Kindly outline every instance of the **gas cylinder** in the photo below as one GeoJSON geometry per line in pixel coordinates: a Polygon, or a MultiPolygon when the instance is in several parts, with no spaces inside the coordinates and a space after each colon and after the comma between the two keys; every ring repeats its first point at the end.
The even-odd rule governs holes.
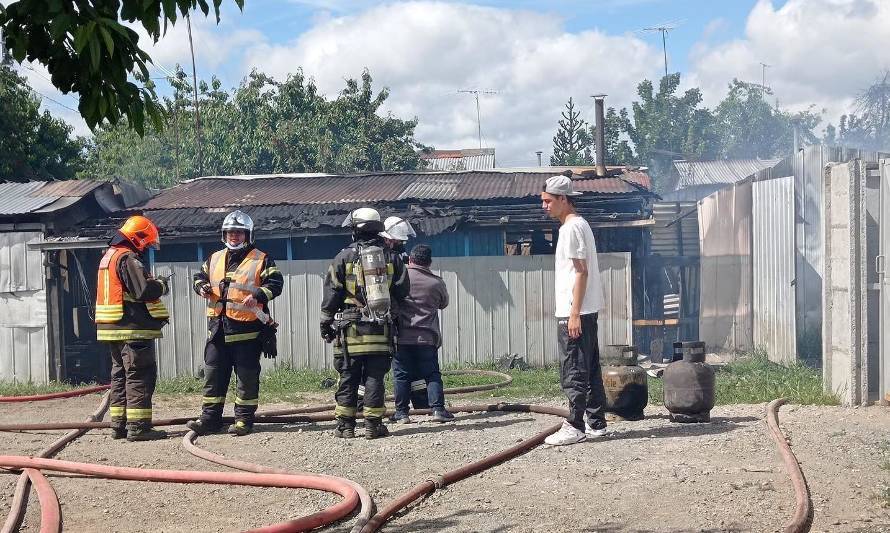
{"type": "Polygon", "coordinates": [[[663,390],[664,404],[670,413],[671,420],[675,422],[709,422],[710,412],[715,403],[715,372],[705,361],[705,343],[700,341],[674,343],[674,361],[668,365],[663,374],[663,390]]]}
{"type": "Polygon", "coordinates": [[[609,346],[602,361],[602,375],[606,398],[605,409],[611,419],[639,420],[643,418],[643,411],[648,402],[648,384],[646,371],[637,365],[637,353],[635,348],[631,346],[609,346]]]}

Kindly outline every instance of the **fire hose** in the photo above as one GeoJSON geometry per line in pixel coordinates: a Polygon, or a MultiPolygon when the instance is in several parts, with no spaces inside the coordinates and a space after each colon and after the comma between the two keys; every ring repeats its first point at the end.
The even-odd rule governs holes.
{"type": "MultiPolygon", "coordinates": [[[[267,531],[297,531],[304,527],[318,527],[329,524],[346,516],[362,501],[362,510],[354,530],[369,533],[379,530],[389,518],[415,501],[451,484],[476,474],[528,451],[541,444],[546,437],[560,428],[558,424],[501,452],[461,467],[419,484],[397,498],[366,521],[366,517],[373,505],[369,496],[363,500],[361,487],[348,480],[331,476],[302,475],[318,485],[298,487],[328,490],[320,487],[327,482],[345,492],[333,491],[345,497],[343,501],[321,512],[294,521],[274,525],[267,531]],[[352,505],[345,510],[334,507],[348,505],[352,505]],[[319,522],[324,514],[325,522],[319,522]]],[[[780,451],[795,492],[796,504],[795,514],[785,528],[786,533],[805,533],[809,530],[813,515],[807,486],[799,465],[778,425],[778,407],[785,403],[785,399],[777,399],[770,403],[766,412],[767,423],[780,451]]],[[[332,413],[320,414],[319,411],[331,409],[330,405],[258,413],[256,423],[322,422],[334,420],[332,413]]],[[[252,472],[243,476],[286,476],[302,476],[299,474],[288,474],[281,470],[228,459],[198,448],[193,444],[194,436],[191,432],[184,439],[184,446],[191,453],[217,463],[252,472]]],[[[494,404],[490,405],[471,405],[452,408],[453,412],[501,411],[506,412],[530,412],[564,417],[568,414],[566,409],[526,404],[494,404]]],[[[29,463],[27,458],[16,456],[0,456],[0,466],[60,470],[63,465],[80,473],[99,472],[90,469],[93,465],[63,462],[45,463],[41,462],[29,463]]],[[[193,480],[182,480],[182,473],[174,471],[148,471],[115,467],[96,466],[96,469],[110,469],[102,474],[126,474],[128,470],[139,472],[159,472],[158,476],[167,478],[152,481],[193,482],[223,482],[219,481],[197,481],[203,472],[187,472],[197,477],[193,480]]],[[[107,424],[93,422],[78,424],[63,423],[51,428],[38,424],[0,426],[0,430],[53,429],[107,427],[107,424]]],[[[155,425],[168,425],[181,424],[190,418],[153,421],[155,425]]],[[[429,414],[431,410],[413,410],[411,414],[429,414]]],[[[463,387],[460,392],[471,392],[472,387],[463,387]]],[[[112,477],[116,479],[137,479],[131,478],[112,477]]],[[[448,393],[455,394],[454,390],[449,388],[448,393]]]]}
{"type": "Polygon", "coordinates": [[[0,396],[0,403],[23,402],[28,402],[50,400],[55,399],[70,398],[100,392],[109,389],[110,385],[100,385],[79,389],[38,395],[22,396],[0,396]]]}

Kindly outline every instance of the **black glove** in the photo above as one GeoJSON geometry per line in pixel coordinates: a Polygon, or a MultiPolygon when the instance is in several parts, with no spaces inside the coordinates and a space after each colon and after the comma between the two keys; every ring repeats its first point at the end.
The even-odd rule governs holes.
{"type": "Polygon", "coordinates": [[[337,337],[337,333],[333,326],[333,322],[321,322],[320,326],[321,336],[326,343],[331,343],[337,337]]]}
{"type": "Polygon", "coordinates": [[[205,296],[209,296],[212,292],[212,288],[210,283],[208,282],[204,282],[199,287],[201,295],[205,296]]]}
{"type": "Polygon", "coordinates": [[[273,321],[264,325],[259,334],[258,339],[261,344],[261,352],[265,358],[273,359],[277,357],[277,340],[276,336],[278,324],[273,321]]]}
{"type": "Polygon", "coordinates": [[[155,279],[161,283],[163,288],[162,289],[162,295],[168,294],[170,289],[170,279],[172,276],[172,274],[167,276],[157,276],[155,279]]]}

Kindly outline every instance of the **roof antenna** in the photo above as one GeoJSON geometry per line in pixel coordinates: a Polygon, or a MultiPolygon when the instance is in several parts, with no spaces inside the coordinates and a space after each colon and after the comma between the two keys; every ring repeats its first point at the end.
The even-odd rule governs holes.
{"type": "Polygon", "coordinates": [[[666,52],[666,36],[669,31],[673,31],[683,23],[683,20],[676,20],[659,24],[652,27],[647,27],[638,31],[653,33],[657,32],[661,33],[663,46],[664,66],[665,76],[668,76],[668,60],[666,52]]]}
{"type": "Polygon", "coordinates": [[[479,94],[492,95],[499,94],[498,91],[492,90],[468,89],[463,89],[456,91],[459,93],[473,94],[475,98],[477,117],[477,125],[479,148],[481,151],[482,147],[481,122],[481,117],[479,99],[479,94]]]}

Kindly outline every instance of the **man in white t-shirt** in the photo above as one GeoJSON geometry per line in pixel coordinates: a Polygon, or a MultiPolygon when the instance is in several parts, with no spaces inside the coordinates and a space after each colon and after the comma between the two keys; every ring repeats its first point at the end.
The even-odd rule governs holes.
{"type": "Polygon", "coordinates": [[[548,178],[541,196],[543,208],[551,218],[559,220],[560,226],[555,256],[555,315],[557,319],[560,356],[560,378],[561,386],[568,399],[569,416],[564,422],[560,430],[544,439],[547,445],[566,445],[584,441],[588,436],[597,437],[606,434],[604,410],[605,394],[600,366],[597,333],[598,313],[603,305],[602,285],[598,267],[595,239],[589,224],[576,213],[573,197],[580,196],[573,188],[572,180],[564,174],[548,178]]]}

